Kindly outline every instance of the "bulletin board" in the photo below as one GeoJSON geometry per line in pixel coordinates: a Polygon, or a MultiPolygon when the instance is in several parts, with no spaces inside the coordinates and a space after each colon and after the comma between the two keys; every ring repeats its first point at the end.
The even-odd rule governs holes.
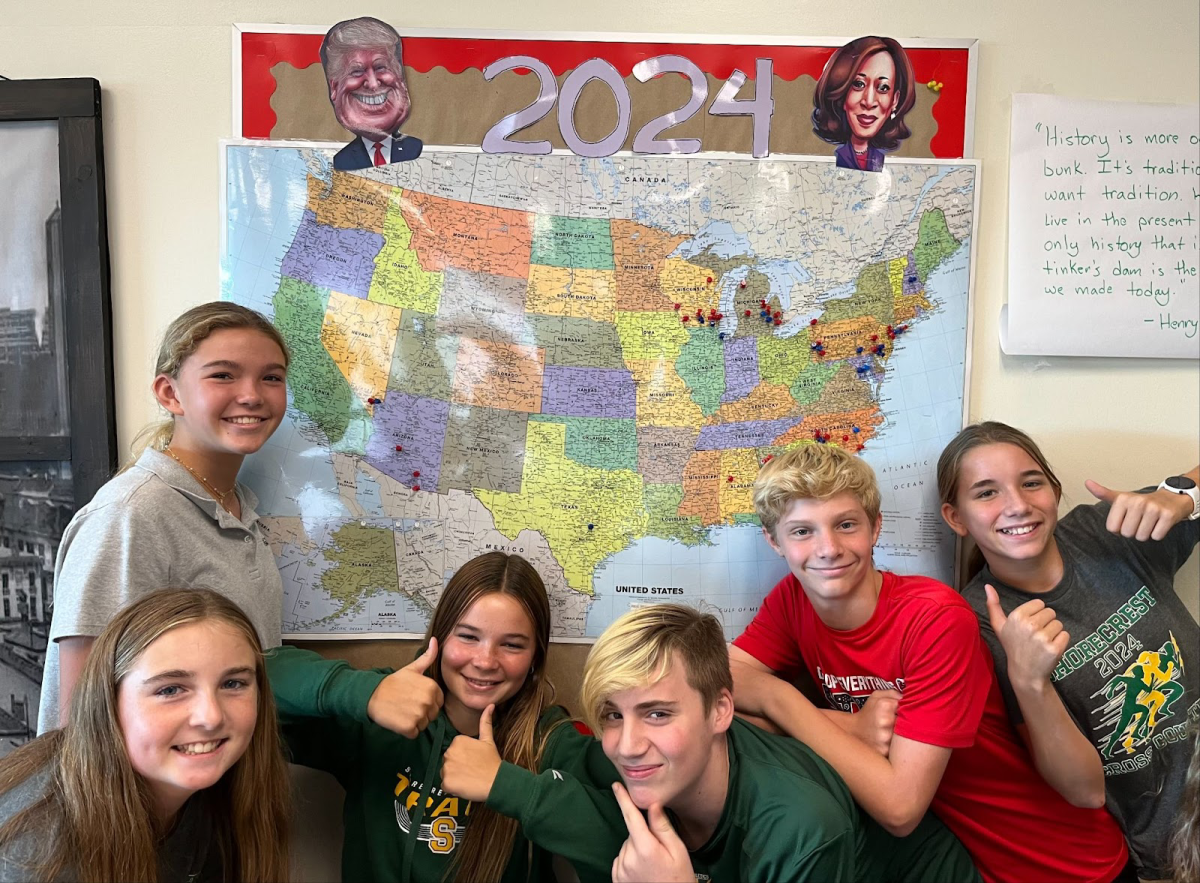
{"type": "MultiPolygon", "coordinates": [[[[428,144],[479,145],[501,119],[532,104],[548,85],[520,65],[487,79],[483,71],[502,59],[525,55],[547,66],[560,88],[576,68],[592,59],[604,59],[621,77],[609,89],[627,88],[633,115],[623,150],[631,150],[638,131],[674,112],[670,136],[700,138],[704,152],[752,153],[752,115],[717,115],[710,107],[733,76],[738,99],[749,103],[758,96],[757,79],[769,71],[773,109],[769,125],[770,154],[828,155],[832,149],[812,132],[813,89],[827,60],[850,38],[684,36],[401,29],[405,71],[414,108],[403,129],[428,144]],[[707,110],[680,117],[693,86],[683,76],[658,76],[643,83],[633,75],[635,64],[659,56],[682,57],[700,69],[707,83],[707,110]]],[[[233,136],[274,140],[345,141],[348,133],[334,119],[318,54],[326,26],[239,24],[233,27],[233,136]]],[[[892,154],[899,158],[961,158],[973,155],[974,100],[978,41],[971,39],[900,39],[913,65],[918,102],[906,119],[914,133],[892,154]]],[[[594,80],[581,93],[568,122],[583,140],[596,141],[612,131],[618,112],[613,93],[594,80]]],[[[549,113],[515,137],[531,140],[548,139],[556,150],[568,147],[561,134],[562,113],[549,113]]]]}

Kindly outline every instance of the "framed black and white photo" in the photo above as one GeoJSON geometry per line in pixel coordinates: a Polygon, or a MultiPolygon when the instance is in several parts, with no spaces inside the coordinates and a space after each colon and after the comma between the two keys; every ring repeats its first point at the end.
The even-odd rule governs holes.
{"type": "Polygon", "coordinates": [[[59,543],[70,517],[114,473],[116,450],[107,233],[99,82],[91,78],[0,81],[0,250],[0,472],[0,756],[34,737],[47,636],[53,610],[53,569],[59,543]]]}

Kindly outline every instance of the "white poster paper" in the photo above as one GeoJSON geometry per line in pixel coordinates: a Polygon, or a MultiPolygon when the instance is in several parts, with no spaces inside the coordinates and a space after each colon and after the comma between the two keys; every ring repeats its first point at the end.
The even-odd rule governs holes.
{"type": "Polygon", "coordinates": [[[1067,99],[1051,95],[1019,94],[1013,96],[1010,170],[1008,303],[1000,320],[1001,347],[1009,354],[1074,355],[1200,359],[1200,105],[1174,106],[1067,99]]]}

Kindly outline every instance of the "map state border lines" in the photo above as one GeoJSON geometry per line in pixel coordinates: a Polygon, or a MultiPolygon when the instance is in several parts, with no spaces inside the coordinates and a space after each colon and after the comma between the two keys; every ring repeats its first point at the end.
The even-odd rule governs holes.
{"type": "MultiPolygon", "coordinates": [[[[973,162],[890,164],[884,175],[838,170],[821,161],[521,158],[452,151],[355,175],[331,172],[327,153],[303,149],[290,164],[258,144],[236,160],[264,178],[279,164],[304,175],[303,199],[254,201],[227,186],[226,295],[272,314],[293,352],[288,430],[251,462],[252,486],[264,486],[264,518],[295,604],[325,597],[314,617],[287,616],[302,637],[419,633],[449,574],[488,548],[521,549],[542,573],[555,608],[555,638],[593,637],[608,617],[594,615],[598,586],[611,602],[618,571],[627,582],[631,549],[655,538],[715,561],[734,529],[756,529],[749,489],[763,459],[798,442],[841,444],[895,454],[876,467],[898,493],[884,495],[900,517],[887,539],[903,559],[948,575],[952,553],[929,519],[928,455],[959,428],[964,413],[979,167],[973,162]],[[941,353],[939,403],[898,385],[895,347],[919,360],[921,326],[943,311],[947,301],[961,299],[955,324],[937,336],[959,339],[958,352],[941,353]],[[885,412],[887,402],[912,398],[940,410],[936,425],[905,431],[929,413],[885,412]],[[271,234],[271,245],[246,262],[245,226],[271,234]],[[933,275],[957,254],[954,290],[933,292],[933,275]],[[310,460],[303,480],[286,467],[299,456],[310,460]],[[331,467],[312,472],[313,452],[331,467]]],[[[637,565],[690,602],[712,601],[742,621],[771,586],[749,583],[724,592],[680,590],[669,563],[637,565]]],[[[266,193],[296,193],[295,181],[266,193]]]]}

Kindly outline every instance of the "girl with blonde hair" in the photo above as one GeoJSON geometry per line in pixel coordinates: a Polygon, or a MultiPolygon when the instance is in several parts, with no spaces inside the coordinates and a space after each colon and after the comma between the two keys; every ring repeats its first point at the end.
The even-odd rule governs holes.
{"type": "Polygon", "coordinates": [[[0,761],[0,881],[52,880],[107,881],[279,881],[287,879],[286,837],[288,785],[274,710],[255,627],[235,604],[217,593],[204,590],[166,590],[147,595],[119,613],[96,639],[72,696],[72,712],[64,727],[36,739],[0,761]]]}
{"type": "Polygon", "coordinates": [[[189,310],[169,325],[159,350],[152,389],[167,418],[144,430],[135,446],[134,459],[73,516],[59,546],[54,574],[55,602],[40,703],[39,733],[59,726],[72,689],[96,636],[121,606],[163,586],[212,589],[227,595],[246,611],[266,647],[279,645],[282,616],[282,582],[255,510],[258,499],[235,479],[245,457],[261,448],[280,423],[287,407],[286,370],[290,356],[279,332],[260,314],[230,302],[211,302],[189,310]]]}

